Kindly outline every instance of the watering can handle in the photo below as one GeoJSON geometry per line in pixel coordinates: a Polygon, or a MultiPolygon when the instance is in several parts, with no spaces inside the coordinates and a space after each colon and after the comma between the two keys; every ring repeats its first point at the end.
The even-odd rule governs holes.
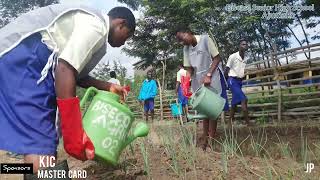
{"type": "Polygon", "coordinates": [[[201,88],[207,87],[203,84],[194,92],[195,96],[197,94],[198,96],[198,92],[200,91],[201,88]]]}
{"type": "Polygon", "coordinates": [[[81,109],[87,101],[92,92],[95,92],[93,93],[97,94],[99,90],[94,87],[90,87],[85,93],[84,97],[81,99],[80,104],[81,109]]]}
{"type": "Polygon", "coordinates": [[[207,88],[217,94],[219,94],[218,91],[210,86],[206,86],[203,84],[194,92],[196,93],[202,88],[206,87],[207,88]]]}
{"type": "Polygon", "coordinates": [[[203,83],[192,95],[190,99],[190,104],[193,104],[193,102],[195,98],[196,97],[200,94],[198,93],[201,88],[204,87],[205,87],[203,83]]]}

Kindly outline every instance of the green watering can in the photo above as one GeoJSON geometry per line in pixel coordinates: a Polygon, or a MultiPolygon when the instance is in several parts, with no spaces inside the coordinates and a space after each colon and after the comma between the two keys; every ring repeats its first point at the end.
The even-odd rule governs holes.
{"type": "Polygon", "coordinates": [[[192,107],[192,109],[196,110],[199,114],[195,115],[189,114],[187,116],[188,119],[205,119],[210,118],[208,119],[216,120],[218,117],[222,112],[226,102],[226,100],[219,95],[218,94],[214,89],[209,89],[203,85],[191,96],[190,101],[190,103],[192,107]]]}
{"type": "Polygon", "coordinates": [[[133,114],[127,106],[119,103],[120,97],[113,93],[98,90],[94,87],[90,87],[86,92],[80,103],[80,106],[83,107],[87,101],[90,96],[94,95],[94,97],[86,111],[83,116],[83,126],[85,131],[90,138],[94,145],[95,149],[95,160],[104,162],[105,163],[113,165],[117,165],[119,157],[123,149],[134,140],[138,137],[142,137],[147,136],[149,132],[149,128],[146,123],[141,122],[137,123],[134,129],[132,134],[128,136],[134,118],[133,114]]]}

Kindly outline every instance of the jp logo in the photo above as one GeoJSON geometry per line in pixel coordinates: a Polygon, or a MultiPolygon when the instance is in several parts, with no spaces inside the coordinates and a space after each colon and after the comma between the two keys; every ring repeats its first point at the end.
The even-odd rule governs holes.
{"type": "Polygon", "coordinates": [[[304,172],[308,173],[312,173],[311,172],[314,168],[314,163],[307,163],[306,166],[306,171],[304,172]]]}

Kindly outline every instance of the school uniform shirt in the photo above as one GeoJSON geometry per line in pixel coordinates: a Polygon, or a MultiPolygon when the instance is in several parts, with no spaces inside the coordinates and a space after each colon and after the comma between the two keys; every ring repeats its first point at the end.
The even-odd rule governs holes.
{"type": "MultiPolygon", "coordinates": [[[[207,35],[195,35],[195,37],[197,41],[197,44],[194,48],[192,45],[186,46],[185,45],[183,50],[184,58],[184,66],[187,67],[191,67],[195,70],[194,71],[191,77],[192,83],[191,82],[192,91],[195,92],[202,85],[202,81],[208,72],[211,66],[212,62],[212,57],[216,57],[219,53],[217,46],[214,40],[207,35]]],[[[216,91],[216,93],[221,94],[222,90],[221,82],[220,81],[220,75],[222,70],[221,61],[218,66],[214,72],[212,74],[211,82],[210,87],[216,91]]]]}
{"type": "Polygon", "coordinates": [[[248,58],[246,55],[243,60],[241,56],[240,57],[239,50],[238,52],[231,54],[228,59],[227,64],[226,66],[230,68],[228,75],[228,76],[233,77],[243,78],[247,60],[248,58]]]}
{"type": "MultiPolygon", "coordinates": [[[[180,86],[178,88],[178,101],[183,105],[181,106],[186,106],[188,103],[188,97],[184,96],[182,86],[182,85],[181,83],[180,86]]],[[[184,77],[187,75],[187,71],[186,70],[182,68],[183,69],[180,69],[177,73],[177,82],[180,82],[180,84],[182,79],[183,75],[184,77]]]]}
{"type": "MultiPolygon", "coordinates": [[[[207,47],[208,47],[208,51],[212,57],[214,57],[218,55],[219,53],[218,48],[215,41],[210,37],[208,36],[207,47]]],[[[187,47],[184,47],[183,51],[184,53],[184,59],[183,63],[185,67],[189,67],[191,66],[189,62],[189,56],[187,51],[187,47]]],[[[197,43],[199,43],[201,38],[201,36],[207,36],[207,35],[194,35],[196,39],[197,43]]]]}
{"type": "Polygon", "coordinates": [[[119,80],[115,78],[112,78],[107,81],[110,83],[111,83],[115,84],[120,85],[120,81],[119,80]]]}
{"type": "Polygon", "coordinates": [[[103,13],[105,23],[99,18],[91,14],[89,14],[83,11],[75,11],[64,15],[61,17],[45,31],[41,31],[42,40],[47,46],[51,50],[57,50],[57,57],[62,59],[66,61],[80,74],[84,76],[88,74],[96,65],[101,59],[95,59],[91,56],[101,48],[106,45],[109,29],[109,17],[103,13]]]}
{"type": "Polygon", "coordinates": [[[242,80],[237,78],[243,78],[244,76],[244,72],[247,60],[247,59],[246,55],[243,60],[238,52],[236,52],[229,56],[228,61],[226,66],[230,68],[230,70],[228,76],[229,76],[228,81],[229,86],[232,93],[232,100],[231,102],[232,106],[235,106],[243,101],[247,99],[247,98],[243,91],[242,90],[242,80]]]}
{"type": "Polygon", "coordinates": [[[181,83],[181,78],[182,76],[186,76],[187,72],[185,69],[180,69],[177,73],[177,80],[176,81],[181,83]]]}

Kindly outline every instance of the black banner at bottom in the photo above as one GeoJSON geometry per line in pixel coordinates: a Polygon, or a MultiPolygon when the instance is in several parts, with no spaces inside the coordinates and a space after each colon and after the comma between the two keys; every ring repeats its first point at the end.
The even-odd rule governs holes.
{"type": "Polygon", "coordinates": [[[33,172],[33,164],[29,163],[1,163],[1,174],[32,174],[33,172]]]}

